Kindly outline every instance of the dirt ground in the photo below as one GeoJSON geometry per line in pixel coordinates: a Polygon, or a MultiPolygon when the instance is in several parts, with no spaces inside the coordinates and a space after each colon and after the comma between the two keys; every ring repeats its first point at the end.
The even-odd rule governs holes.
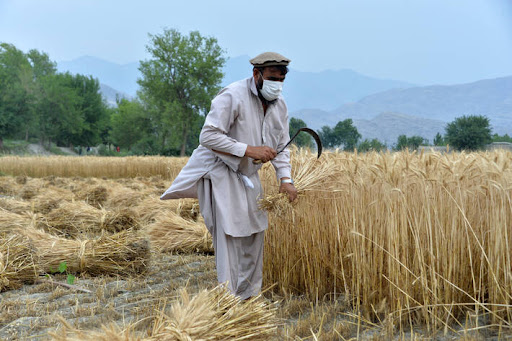
{"type": "MultiPolygon", "coordinates": [[[[50,340],[49,332],[60,333],[62,328],[61,319],[65,319],[74,328],[82,330],[98,330],[102,326],[114,323],[122,329],[129,326],[142,336],[147,335],[151,329],[157,315],[176,300],[182,288],[187,288],[188,292],[193,294],[202,289],[210,289],[217,286],[214,256],[202,254],[154,254],[148,273],[143,276],[129,278],[113,277],[91,277],[84,274],[78,276],[74,284],[78,288],[90,290],[89,294],[48,283],[49,279],[42,276],[40,284],[26,285],[19,289],[0,293],[0,339],[8,341],[13,340],[50,340]]],[[[445,334],[441,332],[435,337],[426,333],[419,328],[413,332],[401,333],[387,328],[385,323],[374,323],[360,319],[351,312],[350,302],[341,297],[314,302],[295,296],[284,298],[267,292],[262,299],[271,302],[279,301],[278,315],[280,326],[273,340],[479,340],[507,340],[512,338],[486,330],[445,334]]],[[[65,275],[52,275],[51,281],[66,283],[65,275]]]]}

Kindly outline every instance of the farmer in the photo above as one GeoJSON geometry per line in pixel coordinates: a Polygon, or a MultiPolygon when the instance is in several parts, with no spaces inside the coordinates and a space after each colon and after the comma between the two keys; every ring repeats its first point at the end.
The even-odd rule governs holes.
{"type": "Polygon", "coordinates": [[[194,152],[169,189],[161,196],[161,200],[181,198],[199,198],[200,211],[213,238],[218,279],[219,283],[226,283],[230,291],[242,299],[246,299],[259,293],[261,289],[262,279],[264,232],[268,226],[267,213],[258,208],[258,201],[263,195],[263,190],[258,173],[262,163],[272,161],[280,186],[279,191],[287,194],[291,202],[297,198],[297,192],[292,182],[289,150],[276,154],[289,140],[288,117],[286,105],[281,95],[282,88],[290,60],[280,54],[272,52],[264,52],[249,61],[253,66],[252,77],[231,84],[222,90],[213,100],[199,139],[200,145],[194,152]],[[252,162],[259,159],[260,163],[252,162]]]}

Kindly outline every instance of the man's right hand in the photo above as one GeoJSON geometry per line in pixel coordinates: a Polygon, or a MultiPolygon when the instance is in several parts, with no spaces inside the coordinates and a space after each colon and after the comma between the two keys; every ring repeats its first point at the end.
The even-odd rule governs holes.
{"type": "Polygon", "coordinates": [[[264,163],[269,161],[275,158],[277,154],[276,150],[270,147],[266,146],[249,146],[248,144],[245,154],[245,156],[252,158],[256,160],[260,160],[264,163]]]}

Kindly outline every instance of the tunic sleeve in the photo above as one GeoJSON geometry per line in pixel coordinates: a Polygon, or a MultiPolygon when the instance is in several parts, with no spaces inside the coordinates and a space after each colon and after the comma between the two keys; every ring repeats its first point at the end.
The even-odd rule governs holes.
{"type": "Polygon", "coordinates": [[[227,135],[238,115],[236,105],[232,94],[228,91],[222,91],[212,102],[211,109],[207,116],[199,138],[200,144],[209,149],[227,153],[239,157],[243,157],[247,148],[247,144],[241,143],[227,135]]]}

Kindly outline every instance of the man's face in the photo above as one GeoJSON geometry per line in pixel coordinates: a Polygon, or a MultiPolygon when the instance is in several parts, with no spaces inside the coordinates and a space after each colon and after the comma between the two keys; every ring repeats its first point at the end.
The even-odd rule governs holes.
{"type": "Polygon", "coordinates": [[[283,82],[285,79],[285,75],[281,74],[281,72],[278,68],[272,67],[265,67],[261,75],[259,71],[260,70],[254,69],[253,74],[258,89],[261,89],[263,85],[263,80],[278,81],[283,82]]]}

